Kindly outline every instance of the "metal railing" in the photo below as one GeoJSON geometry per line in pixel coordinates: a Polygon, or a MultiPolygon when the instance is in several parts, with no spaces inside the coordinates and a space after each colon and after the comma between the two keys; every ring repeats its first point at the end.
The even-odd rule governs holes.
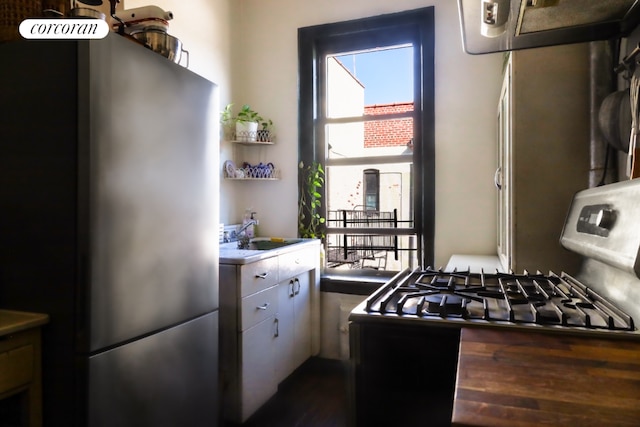
{"type": "MultiPolygon", "coordinates": [[[[346,233],[342,234],[327,234],[327,267],[333,268],[343,265],[347,265],[351,268],[360,268],[385,269],[388,254],[392,252],[395,260],[398,260],[398,235],[370,234],[353,234],[346,233]]],[[[360,209],[363,207],[357,207],[351,210],[337,210],[328,212],[328,226],[338,228],[371,229],[398,228],[397,209],[387,212],[360,209]]]]}

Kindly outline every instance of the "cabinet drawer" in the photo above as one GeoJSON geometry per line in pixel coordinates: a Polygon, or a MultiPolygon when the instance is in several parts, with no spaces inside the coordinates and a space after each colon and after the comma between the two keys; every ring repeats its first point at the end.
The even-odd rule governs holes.
{"type": "Polygon", "coordinates": [[[240,357],[241,371],[239,376],[241,395],[238,413],[235,422],[240,423],[245,421],[277,392],[277,383],[274,367],[274,352],[277,342],[275,318],[271,317],[240,334],[241,346],[240,357]]]}
{"type": "Polygon", "coordinates": [[[240,277],[240,296],[244,297],[274,285],[278,282],[278,257],[272,257],[252,263],[243,265],[241,266],[240,277]]]}
{"type": "Polygon", "coordinates": [[[33,376],[34,356],[34,349],[32,345],[25,345],[2,353],[0,353],[0,394],[8,391],[12,389],[26,384],[31,381],[33,376]]]}
{"type": "Polygon", "coordinates": [[[243,331],[261,322],[269,317],[273,317],[277,313],[278,305],[278,286],[272,286],[272,287],[246,297],[242,299],[239,323],[239,330],[243,331]]]}
{"type": "Polygon", "coordinates": [[[319,259],[319,246],[314,245],[314,246],[283,254],[279,258],[280,279],[283,280],[290,278],[318,267],[319,259]]]}

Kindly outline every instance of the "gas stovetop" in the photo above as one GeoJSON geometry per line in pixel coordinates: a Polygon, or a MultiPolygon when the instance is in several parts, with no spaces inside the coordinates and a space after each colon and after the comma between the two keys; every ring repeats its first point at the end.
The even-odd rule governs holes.
{"type": "Polygon", "coordinates": [[[415,320],[439,320],[481,322],[501,325],[564,328],[578,328],[597,331],[636,331],[632,318],[574,278],[566,274],[537,274],[478,273],[471,273],[467,271],[445,271],[428,268],[400,274],[372,294],[354,313],[364,315],[377,315],[415,320]]]}

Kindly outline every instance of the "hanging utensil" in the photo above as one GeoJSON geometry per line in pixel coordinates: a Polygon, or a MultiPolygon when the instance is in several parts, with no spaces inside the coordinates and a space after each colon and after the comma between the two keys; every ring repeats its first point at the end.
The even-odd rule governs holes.
{"type": "Polygon", "coordinates": [[[611,93],[602,101],[598,113],[598,123],[604,137],[609,145],[622,152],[627,153],[629,149],[629,142],[631,133],[632,125],[630,106],[630,90],[627,89],[611,93]]]}
{"type": "Polygon", "coordinates": [[[631,131],[627,161],[627,175],[632,179],[640,177],[640,150],[637,146],[637,138],[640,131],[640,116],[639,118],[640,109],[638,103],[640,99],[640,80],[634,71],[634,73],[631,78],[630,89],[630,103],[632,124],[631,125],[631,131]]]}

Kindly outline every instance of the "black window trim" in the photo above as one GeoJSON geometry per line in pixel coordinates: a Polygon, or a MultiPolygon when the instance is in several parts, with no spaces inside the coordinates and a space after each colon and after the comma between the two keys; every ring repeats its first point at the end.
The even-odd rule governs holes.
{"type": "Polygon", "coordinates": [[[307,27],[298,29],[299,90],[299,160],[306,164],[325,159],[324,144],[315,143],[323,136],[316,133],[316,100],[319,96],[317,68],[321,66],[319,58],[326,52],[344,52],[352,50],[354,40],[362,47],[372,48],[409,42],[414,44],[416,57],[414,75],[419,76],[419,84],[414,85],[414,101],[419,108],[414,108],[414,139],[422,143],[414,143],[414,186],[415,230],[418,235],[418,251],[423,255],[419,262],[424,266],[432,266],[434,261],[435,217],[435,94],[434,61],[435,55],[434,6],[419,9],[342,22],[307,27]]]}

